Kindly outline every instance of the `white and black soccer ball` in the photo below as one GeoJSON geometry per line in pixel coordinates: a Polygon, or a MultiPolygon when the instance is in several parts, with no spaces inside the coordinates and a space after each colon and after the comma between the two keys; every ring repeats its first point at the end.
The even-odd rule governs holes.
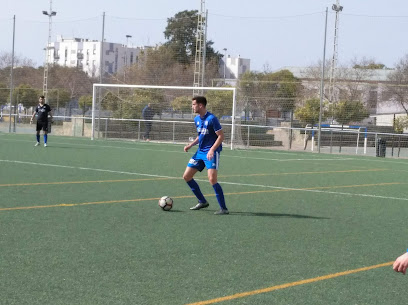
{"type": "Polygon", "coordinates": [[[173,205],[173,199],[168,196],[164,196],[159,199],[158,204],[163,210],[168,211],[172,209],[173,205]]]}

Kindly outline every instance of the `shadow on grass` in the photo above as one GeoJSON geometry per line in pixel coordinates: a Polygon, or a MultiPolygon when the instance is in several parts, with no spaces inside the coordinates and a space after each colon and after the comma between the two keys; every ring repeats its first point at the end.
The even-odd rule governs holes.
{"type": "Polygon", "coordinates": [[[305,215],[293,214],[286,214],[274,213],[254,212],[234,212],[230,211],[230,214],[227,216],[231,215],[246,216],[253,216],[272,217],[280,217],[295,218],[314,219],[329,219],[331,218],[325,217],[321,217],[305,215]]]}

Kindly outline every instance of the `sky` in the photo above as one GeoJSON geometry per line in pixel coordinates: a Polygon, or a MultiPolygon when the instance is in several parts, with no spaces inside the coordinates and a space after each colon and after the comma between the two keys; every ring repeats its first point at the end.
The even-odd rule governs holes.
{"type": "MultiPolygon", "coordinates": [[[[208,12],[207,39],[214,42],[213,46],[215,50],[223,54],[251,59],[251,71],[274,71],[287,66],[305,67],[315,65],[321,60],[326,46],[326,59],[332,59],[335,46],[335,14],[331,6],[338,2],[344,9],[339,15],[338,40],[338,65],[348,65],[352,62],[363,58],[372,59],[391,68],[408,52],[408,40],[406,36],[408,25],[408,0],[331,0],[291,0],[279,1],[261,0],[243,1],[221,0],[205,0],[205,8],[208,12]],[[328,8],[328,16],[326,40],[324,45],[326,8],[328,8]]],[[[201,0],[178,0],[174,1],[162,0],[134,1],[78,0],[52,0],[52,10],[58,13],[52,20],[51,41],[56,41],[57,34],[67,38],[87,38],[93,40],[102,40],[102,14],[106,13],[104,35],[106,41],[125,44],[127,40],[130,46],[156,45],[165,42],[164,31],[167,24],[167,19],[184,10],[201,10],[201,0]],[[126,35],[133,36],[126,40],[126,35]]],[[[16,56],[32,59],[37,66],[44,63],[45,55],[44,51],[48,38],[48,17],[41,12],[50,10],[50,0],[2,0],[3,8],[0,12],[0,53],[11,53],[13,45],[13,15],[16,19],[14,48],[16,56]]]]}

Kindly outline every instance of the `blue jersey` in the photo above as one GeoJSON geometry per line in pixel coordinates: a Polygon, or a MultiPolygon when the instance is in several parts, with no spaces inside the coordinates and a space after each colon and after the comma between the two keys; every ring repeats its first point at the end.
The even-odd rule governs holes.
{"type": "MultiPolygon", "coordinates": [[[[222,128],[216,116],[209,112],[207,112],[202,119],[199,115],[194,118],[195,125],[197,129],[199,140],[199,151],[204,152],[208,152],[213,145],[216,141],[218,137],[216,131],[222,130],[222,128]]],[[[216,152],[220,152],[222,149],[222,143],[216,150],[216,152]]]]}

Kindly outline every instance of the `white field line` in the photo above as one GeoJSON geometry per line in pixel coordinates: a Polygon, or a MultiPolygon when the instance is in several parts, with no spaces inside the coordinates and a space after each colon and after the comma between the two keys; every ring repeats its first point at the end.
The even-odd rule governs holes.
{"type": "MultiPolygon", "coordinates": [[[[222,181],[221,183],[224,184],[240,186],[244,186],[273,189],[294,191],[307,192],[341,195],[375,198],[393,200],[397,200],[408,201],[408,198],[393,197],[368,194],[339,192],[320,190],[311,189],[291,188],[284,187],[255,184],[238,183],[222,181]]],[[[152,177],[162,178],[177,179],[183,179],[180,177],[173,177],[169,176],[138,173],[131,172],[102,169],[82,167],[68,166],[65,165],[47,164],[31,162],[10,160],[4,160],[0,159],[0,162],[22,164],[36,166],[46,166],[50,167],[67,168],[72,169],[93,171],[113,173],[120,174],[132,175],[152,177]]],[[[207,180],[203,179],[195,179],[198,181],[208,182],[207,180]]]]}
{"type": "MultiPolygon", "coordinates": [[[[336,157],[323,159],[319,157],[323,155],[311,154],[309,155],[313,158],[287,159],[280,159],[266,158],[247,156],[232,156],[234,155],[222,156],[225,158],[230,158],[247,159],[256,160],[271,161],[280,162],[303,161],[336,161],[340,160],[344,161],[351,160],[356,160],[351,157],[336,157]]],[[[100,145],[84,144],[57,142],[51,142],[51,148],[53,143],[59,145],[83,146],[90,147],[117,149],[135,150],[144,151],[162,152],[171,153],[186,154],[182,149],[175,151],[168,150],[164,149],[150,148],[146,148],[128,147],[120,146],[100,145]]],[[[304,154],[291,153],[273,152],[269,152],[270,153],[293,155],[300,155],[304,156],[304,154]]],[[[8,139],[9,141],[22,142],[27,142],[31,143],[33,141],[8,139]]],[[[251,152],[252,153],[264,153],[264,152],[251,152]]],[[[265,152],[267,155],[268,152],[265,152]]]]}

